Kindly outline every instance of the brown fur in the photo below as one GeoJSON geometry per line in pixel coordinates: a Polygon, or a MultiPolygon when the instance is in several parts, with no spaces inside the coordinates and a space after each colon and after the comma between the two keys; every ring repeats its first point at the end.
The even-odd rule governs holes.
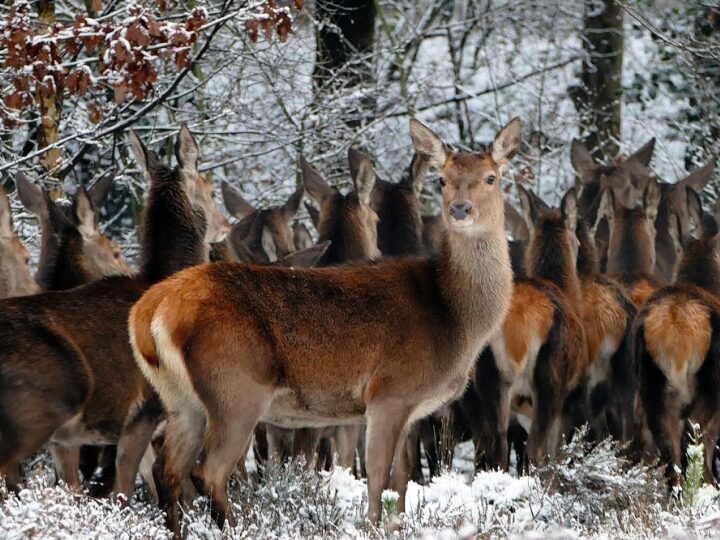
{"type": "Polygon", "coordinates": [[[503,332],[491,341],[494,360],[500,373],[500,392],[486,391],[482,386],[478,389],[481,395],[496,396],[485,406],[491,413],[490,437],[496,440],[490,444],[489,466],[508,467],[507,432],[511,418],[510,404],[515,395],[532,398],[534,414],[528,441],[530,458],[536,463],[540,463],[559,441],[560,429],[567,434],[572,425],[570,417],[561,418],[565,401],[571,392],[583,382],[587,367],[587,344],[582,322],[582,297],[576,267],[577,240],[574,233],[577,216],[576,200],[573,191],[564,198],[561,211],[543,208],[528,192],[520,188],[520,199],[531,236],[526,258],[529,280],[517,280],[509,315],[504,324],[503,332]]]}
{"type": "Polygon", "coordinates": [[[30,254],[17,236],[13,231],[12,216],[9,200],[4,190],[0,186],[0,298],[4,298],[32,294],[39,292],[40,288],[31,273],[29,266],[30,254]]]}
{"type": "MultiPolygon", "coordinates": [[[[637,317],[635,336],[641,376],[639,409],[645,413],[645,424],[667,467],[667,475],[672,485],[679,484],[681,480],[675,469],[681,465],[681,443],[686,419],[699,423],[704,436],[705,454],[705,481],[715,483],[712,471],[716,440],[720,435],[720,339],[720,265],[718,261],[717,224],[710,216],[705,216],[702,238],[690,242],[683,255],[675,285],[659,289],[647,302],[637,317]]],[[[679,239],[681,227],[677,226],[674,234],[679,239]]]]}
{"type": "MultiPolygon", "coordinates": [[[[116,490],[131,496],[138,464],[159,417],[157,400],[133,361],[127,334],[123,331],[130,307],[148,285],[145,276],[109,278],[69,290],[4,301],[0,314],[0,380],[13,380],[13,385],[0,385],[0,471],[12,471],[20,460],[49,440],[67,450],[63,456],[77,460],[76,446],[82,444],[118,444],[116,490]]],[[[133,136],[134,151],[141,167],[152,180],[145,217],[145,240],[162,238],[162,233],[152,228],[157,225],[188,231],[191,224],[200,230],[193,237],[200,241],[213,229],[212,200],[196,171],[197,146],[184,126],[179,137],[180,167],[173,172],[161,166],[154,155],[133,136]],[[176,190],[185,193],[186,201],[179,200],[176,190]],[[173,213],[191,207],[189,215],[173,213]]],[[[187,261],[187,252],[202,253],[208,251],[200,246],[176,245],[176,255],[164,246],[156,252],[162,260],[145,259],[143,267],[155,269],[151,274],[157,277],[160,267],[167,269],[169,263],[187,261]]],[[[77,462],[62,463],[71,483],[77,484],[77,462]]]]}
{"type": "MultiPolygon", "coordinates": [[[[441,140],[421,123],[410,122],[416,151],[440,169],[447,184],[443,190],[443,211],[450,230],[443,254],[437,259],[397,259],[364,266],[298,270],[217,263],[182,272],[150,291],[134,308],[130,317],[131,336],[140,331],[135,314],[156,305],[151,330],[160,360],[159,369],[149,365],[136,346],[136,361],[159,393],[170,413],[166,441],[157,471],[169,524],[178,536],[180,532],[176,504],[182,479],[204,446],[205,456],[202,473],[219,523],[232,518],[225,489],[228,476],[259,419],[286,426],[335,424],[368,419],[367,455],[370,520],[380,518],[380,494],[388,483],[394,455],[402,508],[407,475],[404,438],[409,420],[428,413],[462,391],[478,350],[499,326],[509,305],[512,283],[503,223],[503,204],[498,182],[487,179],[499,174],[520,143],[519,121],[512,122],[499,134],[493,146],[491,168],[487,156],[448,155],[441,140]],[[240,402],[229,396],[244,396],[240,402]]],[[[306,176],[308,191],[324,201],[331,192],[306,176]]],[[[356,181],[358,200],[369,202],[370,189],[356,181]]]]}

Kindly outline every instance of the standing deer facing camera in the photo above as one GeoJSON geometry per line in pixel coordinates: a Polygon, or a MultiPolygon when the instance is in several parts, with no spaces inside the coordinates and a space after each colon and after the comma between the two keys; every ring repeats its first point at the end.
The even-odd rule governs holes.
{"type": "Polygon", "coordinates": [[[169,527],[180,537],[178,505],[182,482],[204,449],[204,462],[192,473],[211,498],[214,517],[219,526],[234,522],[226,491],[227,480],[260,419],[287,427],[367,422],[368,519],[377,523],[381,515],[381,493],[388,485],[395,455],[394,475],[401,487],[399,505],[403,509],[407,477],[405,436],[409,422],[431,412],[463,391],[477,354],[501,325],[509,307],[513,285],[505,233],[503,200],[499,179],[521,142],[521,122],[516,118],[497,134],[490,153],[449,152],[437,134],[413,119],[409,127],[416,151],[442,172],[443,216],[448,228],[442,253],[434,259],[394,259],[367,266],[345,266],[315,269],[290,269],[227,263],[204,265],[185,271],[151,288],[131,310],[129,321],[131,340],[137,363],[168,409],[165,445],[154,470],[169,527]]]}

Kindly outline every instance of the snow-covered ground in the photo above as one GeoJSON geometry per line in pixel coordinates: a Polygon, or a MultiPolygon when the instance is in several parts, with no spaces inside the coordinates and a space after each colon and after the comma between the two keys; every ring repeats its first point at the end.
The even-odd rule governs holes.
{"type": "MultiPolygon", "coordinates": [[[[392,493],[385,493],[385,507],[391,511],[380,530],[365,523],[366,483],[353,477],[348,470],[336,469],[328,473],[304,472],[300,466],[270,466],[264,482],[245,484],[234,478],[230,490],[239,526],[221,533],[211,521],[205,500],[198,500],[185,517],[186,533],[192,539],[251,538],[293,539],[304,538],[507,538],[688,538],[720,536],[720,496],[715,488],[703,486],[691,504],[667,498],[665,486],[657,470],[629,465],[608,443],[592,449],[578,445],[565,446],[553,462],[527,477],[493,471],[470,474],[472,446],[460,445],[452,469],[425,486],[410,483],[406,515],[394,515],[392,493]]],[[[139,494],[130,508],[121,508],[118,504],[71,493],[64,487],[50,487],[46,475],[42,475],[16,497],[8,495],[0,507],[0,538],[133,538],[164,538],[170,535],[162,526],[162,515],[139,494]]]]}

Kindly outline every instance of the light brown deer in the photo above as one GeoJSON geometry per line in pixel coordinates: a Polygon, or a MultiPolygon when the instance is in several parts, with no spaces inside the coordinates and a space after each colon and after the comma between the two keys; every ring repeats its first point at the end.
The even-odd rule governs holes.
{"type": "MultiPolygon", "coordinates": [[[[448,230],[443,254],[433,259],[394,259],[370,265],[301,270],[219,263],[185,271],[151,288],[133,308],[128,324],[137,362],[167,407],[169,417],[163,454],[156,464],[156,479],[169,526],[179,536],[178,502],[181,482],[205,448],[204,462],[196,473],[212,499],[213,515],[220,526],[233,519],[226,492],[227,479],[259,419],[286,426],[367,422],[367,449],[369,520],[379,521],[382,490],[388,485],[394,454],[402,510],[407,480],[404,438],[409,422],[425,415],[462,392],[477,354],[503,321],[512,295],[512,278],[503,224],[503,201],[499,178],[521,142],[521,122],[515,118],[497,136],[489,153],[449,152],[441,140],[427,127],[412,119],[410,128],[415,150],[441,171],[443,182],[443,214],[448,230]]],[[[324,189],[323,206],[335,195],[324,189]]]]}
{"type": "MultiPolygon", "coordinates": [[[[644,410],[646,424],[663,461],[667,467],[666,472],[671,486],[679,486],[683,480],[680,474],[682,439],[689,420],[700,425],[705,451],[704,477],[706,482],[716,484],[713,472],[713,459],[720,431],[720,284],[720,255],[718,243],[717,209],[716,216],[703,215],[700,238],[689,242],[680,261],[675,284],[658,290],[645,304],[637,317],[635,335],[640,372],[640,401],[644,410]]],[[[683,229],[678,216],[673,215],[670,222],[671,232],[679,249],[682,244],[683,229]]],[[[694,199],[699,207],[700,201],[696,194],[689,189],[687,196],[694,199]]]]}
{"type": "Polygon", "coordinates": [[[244,199],[240,193],[224,182],[222,186],[223,197],[227,210],[240,221],[233,226],[226,241],[236,253],[239,260],[249,262],[271,262],[279,260],[300,248],[295,245],[292,222],[299,209],[303,197],[304,189],[301,184],[283,205],[271,207],[264,209],[257,209],[244,199]]]}
{"type": "Polygon", "coordinates": [[[0,298],[29,295],[39,292],[40,288],[32,275],[29,264],[30,254],[13,230],[12,215],[10,202],[3,188],[0,186],[0,298]]]}
{"type": "MultiPolygon", "coordinates": [[[[564,197],[559,211],[541,207],[530,193],[518,185],[522,209],[530,234],[526,263],[528,277],[516,280],[511,306],[501,330],[491,341],[492,352],[501,378],[499,392],[490,389],[487,394],[496,396],[496,401],[485,406],[498,412],[487,415],[497,423],[489,430],[495,438],[487,455],[490,465],[508,468],[507,431],[510,421],[511,403],[515,396],[532,399],[533,417],[528,439],[528,454],[533,463],[541,463],[549,453],[553,454],[561,433],[568,433],[574,422],[567,414],[566,399],[585,382],[587,363],[586,338],[582,322],[582,296],[576,268],[577,242],[575,235],[577,217],[577,201],[573,189],[564,197]]],[[[482,398],[485,393],[482,386],[478,389],[482,398]]]]}
{"type": "Polygon", "coordinates": [[[207,260],[210,242],[227,233],[230,227],[212,200],[212,187],[197,172],[198,148],[190,132],[183,125],[176,146],[178,168],[165,167],[133,134],[131,140],[135,156],[150,185],[144,219],[141,274],[135,277],[123,276],[110,277],[68,290],[6,300],[0,302],[0,380],[13,379],[13,385],[0,385],[0,471],[9,475],[10,484],[15,483],[18,462],[50,441],[62,452],[63,477],[71,484],[78,486],[78,445],[118,444],[115,491],[129,497],[132,493],[137,467],[161,412],[158,400],[133,361],[128,336],[124,330],[130,308],[150,283],[182,267],[207,260]]]}

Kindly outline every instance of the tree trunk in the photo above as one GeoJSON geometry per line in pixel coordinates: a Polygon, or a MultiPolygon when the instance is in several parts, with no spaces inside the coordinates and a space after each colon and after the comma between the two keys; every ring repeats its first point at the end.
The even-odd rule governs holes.
{"type": "MultiPolygon", "coordinates": [[[[55,92],[51,95],[40,96],[40,128],[38,132],[38,143],[40,148],[56,143],[59,137],[59,127],[62,108],[61,100],[62,90],[58,83],[58,79],[53,76],[55,92]]],[[[49,31],[56,19],[54,0],[39,0],[37,5],[40,27],[49,31]]],[[[44,153],[40,161],[44,169],[49,172],[54,171],[60,165],[61,153],[60,148],[54,148],[44,153]]],[[[56,190],[51,190],[51,195],[56,196],[60,193],[56,190]]]]}
{"type": "Polygon", "coordinates": [[[376,11],[374,0],[316,0],[316,17],[321,23],[316,35],[317,49],[313,80],[316,90],[320,90],[331,81],[333,85],[352,86],[372,78],[372,70],[360,59],[373,51],[376,11]]]}
{"type": "Polygon", "coordinates": [[[585,0],[585,22],[581,37],[585,54],[582,66],[582,89],[575,89],[574,100],[580,114],[581,127],[584,134],[583,141],[596,159],[605,160],[614,158],[618,154],[621,126],[622,70],[624,38],[622,8],[613,0],[585,0]]]}

